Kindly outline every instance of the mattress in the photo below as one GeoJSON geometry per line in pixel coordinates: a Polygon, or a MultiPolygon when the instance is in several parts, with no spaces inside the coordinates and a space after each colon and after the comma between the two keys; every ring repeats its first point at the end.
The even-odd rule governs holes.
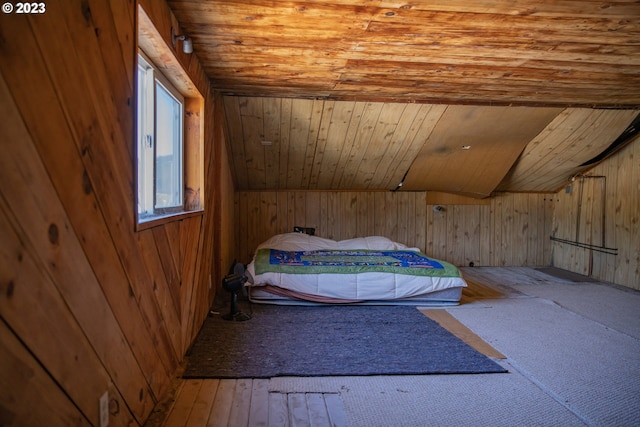
{"type": "Polygon", "coordinates": [[[442,307],[459,305],[463,287],[454,287],[417,296],[400,299],[384,300],[376,300],[342,301],[338,300],[332,301],[317,301],[313,296],[303,295],[272,293],[267,286],[248,287],[248,298],[252,303],[282,305],[295,305],[314,306],[330,304],[369,305],[405,305],[423,307],[442,307]]]}
{"type": "Polygon", "coordinates": [[[428,257],[416,248],[411,248],[381,236],[374,236],[338,241],[297,233],[288,233],[281,235],[276,235],[259,245],[251,262],[247,268],[249,294],[252,301],[265,303],[305,301],[316,303],[406,304],[435,304],[452,305],[460,301],[461,289],[467,285],[454,265],[428,257]]]}

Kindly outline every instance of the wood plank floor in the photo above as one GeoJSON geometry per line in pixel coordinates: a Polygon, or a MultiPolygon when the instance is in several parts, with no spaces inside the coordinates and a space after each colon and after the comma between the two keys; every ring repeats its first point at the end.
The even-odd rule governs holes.
{"type": "Polygon", "coordinates": [[[322,427],[347,427],[346,416],[339,393],[282,393],[268,390],[269,379],[189,379],[179,381],[173,398],[166,404],[166,408],[157,410],[148,421],[146,426],[182,427],[186,426],[193,427],[217,426],[250,427],[266,426],[289,427],[315,426],[322,427]]]}

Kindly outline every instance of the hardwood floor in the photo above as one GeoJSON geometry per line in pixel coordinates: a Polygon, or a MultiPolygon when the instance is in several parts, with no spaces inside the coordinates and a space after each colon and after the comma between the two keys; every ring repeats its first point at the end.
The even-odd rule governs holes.
{"type": "Polygon", "coordinates": [[[147,422],[146,426],[180,427],[185,426],[193,427],[206,426],[253,427],[264,426],[293,427],[306,426],[331,427],[344,427],[348,424],[339,393],[306,392],[285,393],[269,391],[268,386],[270,379],[189,379],[179,381],[173,398],[164,403],[165,408],[159,408],[147,422]]]}

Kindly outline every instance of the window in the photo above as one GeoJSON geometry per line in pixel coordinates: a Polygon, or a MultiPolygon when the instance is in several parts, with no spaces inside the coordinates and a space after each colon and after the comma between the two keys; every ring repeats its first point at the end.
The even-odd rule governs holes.
{"type": "Polygon", "coordinates": [[[184,98],[152,64],[142,53],[138,58],[138,122],[137,145],[138,207],[138,218],[140,222],[164,215],[183,211],[183,182],[184,172],[183,168],[184,124],[184,98]]]}
{"type": "Polygon", "coordinates": [[[205,104],[202,90],[194,82],[193,77],[203,77],[197,59],[189,56],[170,43],[174,28],[162,35],[142,6],[137,4],[137,34],[138,48],[137,67],[133,70],[137,84],[137,100],[136,123],[134,176],[137,176],[134,206],[136,221],[136,230],[142,230],[203,213],[205,188],[205,145],[204,141],[205,119],[205,104]]]}

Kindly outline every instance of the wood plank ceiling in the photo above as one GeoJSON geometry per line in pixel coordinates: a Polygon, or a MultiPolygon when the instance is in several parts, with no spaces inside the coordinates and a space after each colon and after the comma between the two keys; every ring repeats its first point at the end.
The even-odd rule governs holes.
{"type": "Polygon", "coordinates": [[[434,190],[481,197],[489,196],[494,191],[556,191],[572,175],[585,169],[581,165],[603,151],[630,125],[640,110],[640,1],[547,0],[479,1],[455,0],[400,2],[377,0],[362,1],[342,0],[336,1],[169,0],[182,32],[193,38],[194,51],[216,88],[224,94],[226,130],[237,189],[395,189],[404,180],[403,190],[434,190]]]}

